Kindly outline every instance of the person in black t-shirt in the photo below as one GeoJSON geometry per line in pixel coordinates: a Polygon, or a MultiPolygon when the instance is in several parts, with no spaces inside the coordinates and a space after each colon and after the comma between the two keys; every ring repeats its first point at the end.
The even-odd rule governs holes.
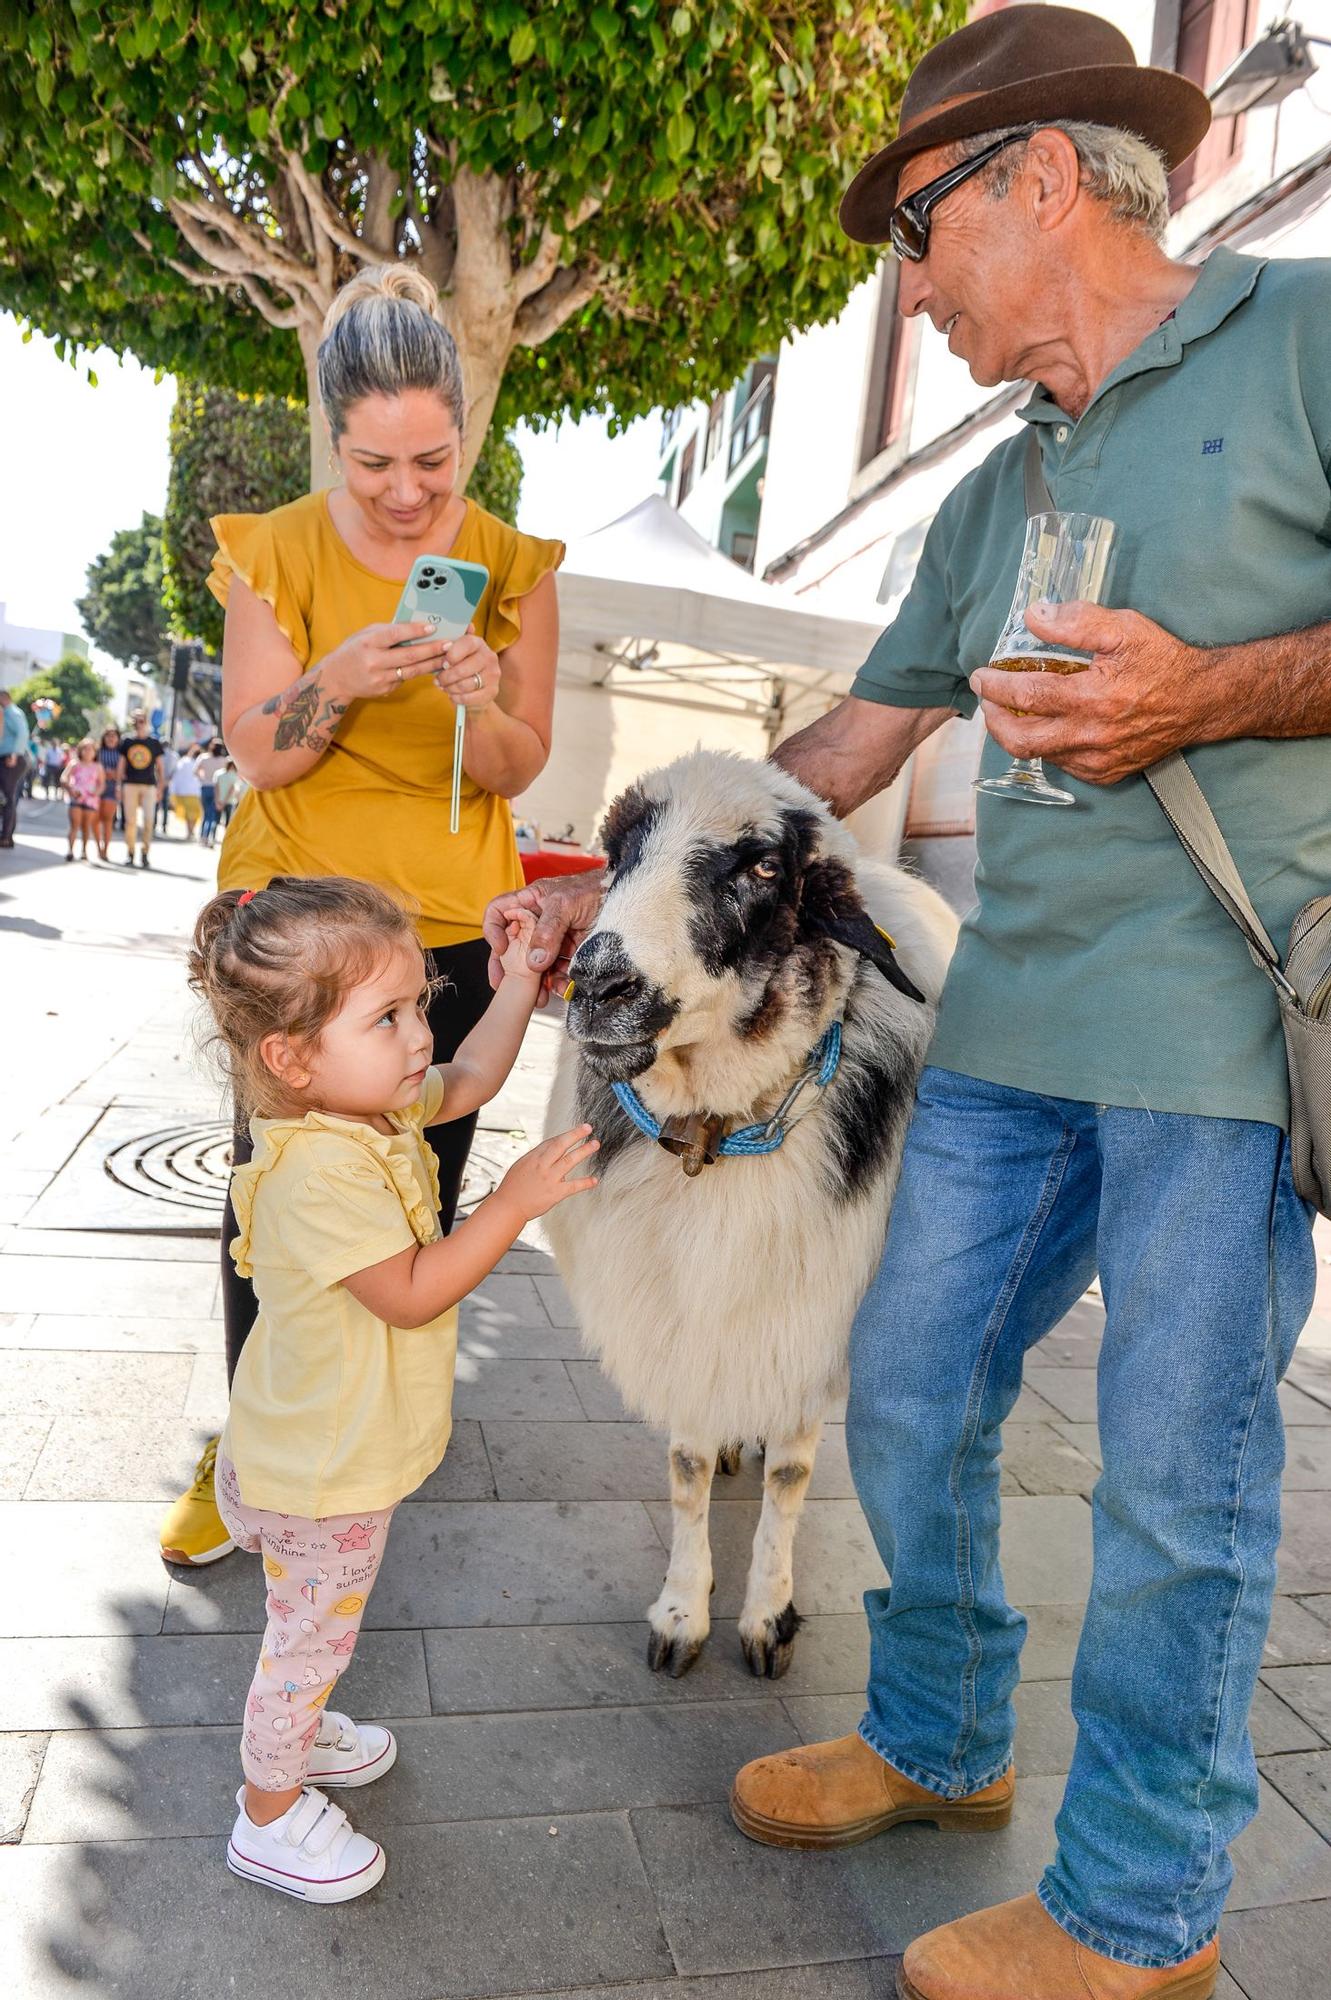
{"type": "Polygon", "coordinates": [[[132,717],[133,734],[122,740],[119,772],[124,807],[126,854],[125,865],[133,866],[139,821],[142,816],[142,841],[141,866],[148,869],[155,814],[164,790],[163,745],[155,736],[149,734],[147,716],[141,712],[132,717]]]}

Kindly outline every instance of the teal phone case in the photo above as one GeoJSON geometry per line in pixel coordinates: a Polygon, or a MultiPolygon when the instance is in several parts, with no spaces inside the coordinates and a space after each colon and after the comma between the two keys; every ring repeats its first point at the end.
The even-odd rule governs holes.
{"type": "Polygon", "coordinates": [[[441,639],[454,639],[465,634],[477,611],[490,576],[486,565],[443,557],[424,555],[415,560],[394,617],[397,623],[428,621],[441,639]]]}

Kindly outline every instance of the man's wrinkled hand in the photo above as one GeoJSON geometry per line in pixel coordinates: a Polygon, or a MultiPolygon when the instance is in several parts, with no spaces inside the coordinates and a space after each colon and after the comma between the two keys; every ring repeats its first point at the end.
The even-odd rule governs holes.
{"type": "Polygon", "coordinates": [[[567,983],[569,962],[575,950],[595,924],[604,896],[604,871],[598,870],[541,879],[522,889],[494,898],[483,915],[483,934],[490,947],[489,976],[491,986],[497,990],[503,978],[502,959],[509,945],[509,922],[532,912],[536,919],[526,954],[529,967],[542,973],[543,997],[567,983]]]}
{"type": "Polygon", "coordinates": [[[971,675],[970,685],[980,699],[989,733],[1012,756],[1046,758],[1072,777],[1097,785],[1111,785],[1203,737],[1205,655],[1141,614],[1078,602],[1030,607],[1024,618],[1033,636],[1093,656],[1085,671],[1013,673],[986,667],[971,675]]]}

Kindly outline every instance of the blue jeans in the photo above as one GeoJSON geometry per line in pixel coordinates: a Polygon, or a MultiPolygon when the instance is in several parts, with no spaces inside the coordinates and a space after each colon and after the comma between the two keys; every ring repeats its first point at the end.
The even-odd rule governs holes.
{"type": "Polygon", "coordinates": [[[863,1739],[905,1776],[951,1800],[988,1785],[1010,1766],[1024,1618],[1006,1602],[998,1554],[1000,1429],[1019,1395],[1025,1352],[1050,1331],[1099,1271],[1107,1318],[1097,1380],[1103,1472],[1092,1497],[1094,1577],[1071,1686],[1078,1741],[1057,1824],[1058,1851],[1038,1890],[1048,1914],[1088,1948],[1128,1964],[1163,1968],[1185,1960],[1214,1936],[1233,1872],[1226,1850],[1257,1810],[1257,1774],[1247,1724],[1274,1592],[1284,1443],[1276,1392],[1313,1301],[1311,1213],[1293,1192],[1285,1135],[1259,1122],[1155,1113],[1049,1098],[929,1067],[922,1076],[882,1264],[853,1326],[847,1440],[856,1488],[892,1585],[866,1594],[872,1653],[863,1739]]]}

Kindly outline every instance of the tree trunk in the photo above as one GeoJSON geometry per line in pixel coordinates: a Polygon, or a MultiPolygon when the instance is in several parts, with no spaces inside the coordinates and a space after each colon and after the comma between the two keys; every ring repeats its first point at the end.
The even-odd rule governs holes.
{"type": "Polygon", "coordinates": [[[467,417],[458,490],[464,492],[488,434],[507,363],[507,352],[493,351],[481,354],[469,354],[464,350],[461,354],[464,381],[467,389],[467,417]]]}
{"type": "Polygon", "coordinates": [[[332,450],[332,440],[319,396],[317,378],[317,352],[322,332],[318,325],[303,321],[297,331],[306,374],[310,440],[310,492],[317,492],[337,484],[338,476],[332,450]]]}

